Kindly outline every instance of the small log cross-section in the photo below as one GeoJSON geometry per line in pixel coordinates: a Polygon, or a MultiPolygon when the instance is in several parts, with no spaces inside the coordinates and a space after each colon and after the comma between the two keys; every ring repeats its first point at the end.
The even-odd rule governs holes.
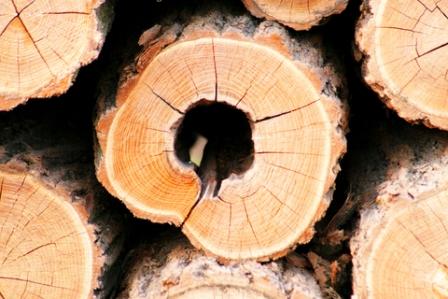
{"type": "Polygon", "coordinates": [[[88,146],[83,150],[78,143],[70,143],[67,130],[63,130],[62,138],[56,137],[54,124],[49,128],[28,119],[21,122],[6,122],[2,117],[0,129],[0,299],[24,298],[73,299],[106,298],[114,285],[115,276],[110,270],[122,248],[123,217],[115,211],[107,209],[113,203],[95,179],[93,167],[84,160],[88,146]]]}
{"type": "Polygon", "coordinates": [[[399,199],[387,212],[374,211],[370,210],[363,213],[362,232],[353,243],[353,248],[357,248],[361,242],[365,242],[361,249],[356,249],[356,265],[365,272],[356,272],[355,288],[360,298],[448,298],[448,259],[447,255],[448,247],[448,208],[448,186],[445,186],[440,192],[421,195],[416,202],[407,202],[399,199]],[[372,222],[378,226],[374,228],[367,228],[372,222]]]}
{"type": "Polygon", "coordinates": [[[298,243],[308,243],[314,232],[314,223],[321,218],[331,200],[334,180],[338,169],[338,159],[345,150],[343,106],[336,93],[342,86],[331,65],[323,65],[318,46],[304,38],[301,44],[292,41],[280,26],[272,22],[265,22],[258,25],[248,17],[224,17],[218,13],[198,18],[182,30],[179,24],[169,28],[154,27],[142,36],[147,45],[135,67],[136,73],[123,75],[133,78],[119,84],[117,98],[102,99],[97,127],[98,147],[97,176],[109,191],[123,201],[136,216],[158,222],[168,222],[180,226],[195,246],[226,259],[270,258],[284,255],[298,243]],[[216,23],[227,24],[218,29],[216,23]]]}
{"type": "Polygon", "coordinates": [[[416,0],[365,0],[362,6],[363,15],[358,24],[357,28],[356,41],[363,56],[363,75],[367,83],[377,92],[388,107],[394,109],[403,118],[411,122],[422,122],[428,126],[448,130],[448,107],[447,103],[448,93],[448,1],[416,0]]]}
{"type": "Polygon", "coordinates": [[[376,154],[368,153],[372,163],[353,172],[353,182],[358,181],[354,187],[355,198],[365,203],[361,212],[361,219],[356,236],[350,241],[353,258],[353,288],[356,298],[395,298],[399,299],[436,298],[448,298],[448,139],[448,135],[423,129],[402,128],[388,128],[388,133],[383,132],[378,135],[380,142],[376,144],[376,154]]]}
{"type": "Polygon", "coordinates": [[[18,298],[22,297],[49,298],[88,298],[92,292],[99,267],[94,259],[98,258],[87,224],[86,213],[81,206],[73,206],[62,196],[41,182],[26,173],[16,172],[0,169],[0,219],[1,223],[0,242],[0,298],[18,298]]]}
{"type": "Polygon", "coordinates": [[[348,0],[289,0],[285,1],[263,0],[242,0],[249,11],[255,16],[277,21],[296,30],[307,30],[316,25],[322,22],[331,15],[341,13],[346,7],[348,3],[348,0]]]}
{"type": "Polygon", "coordinates": [[[1,0],[0,5],[0,110],[9,110],[31,98],[44,98],[63,93],[69,88],[80,66],[87,64],[96,58],[103,42],[106,28],[99,18],[99,10],[102,0],[60,0],[56,1],[34,0],[1,0]]]}
{"type": "Polygon", "coordinates": [[[130,258],[123,274],[121,291],[116,298],[121,299],[147,299],[176,298],[180,299],[195,298],[207,299],[222,298],[274,299],[315,299],[324,298],[314,278],[305,270],[290,264],[283,260],[262,264],[253,261],[249,261],[233,264],[221,264],[214,258],[205,256],[193,248],[181,238],[173,239],[153,243],[159,245],[145,246],[140,246],[129,253],[130,258]]]}

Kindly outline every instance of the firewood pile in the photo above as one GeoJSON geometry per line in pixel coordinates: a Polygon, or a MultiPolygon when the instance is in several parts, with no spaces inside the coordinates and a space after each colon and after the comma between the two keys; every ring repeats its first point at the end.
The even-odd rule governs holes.
{"type": "Polygon", "coordinates": [[[122,299],[175,298],[406,298],[448,298],[448,65],[448,0],[270,0],[192,1],[160,0],[135,1],[117,0],[2,0],[0,7],[0,299],[36,298],[55,299],[115,298],[122,299]]]}

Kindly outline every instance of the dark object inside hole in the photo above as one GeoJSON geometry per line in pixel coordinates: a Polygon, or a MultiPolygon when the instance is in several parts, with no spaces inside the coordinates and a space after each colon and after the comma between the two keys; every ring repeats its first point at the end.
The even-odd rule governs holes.
{"type": "Polygon", "coordinates": [[[202,160],[199,166],[195,166],[195,170],[201,181],[202,185],[200,198],[204,195],[204,191],[213,183],[213,196],[217,196],[221,185],[222,181],[227,178],[233,173],[238,175],[243,173],[251,167],[254,159],[254,144],[252,140],[252,133],[251,122],[246,113],[226,103],[210,101],[203,99],[191,106],[187,111],[184,117],[179,120],[176,134],[174,144],[175,153],[178,159],[185,163],[190,163],[190,149],[194,144],[199,135],[204,136],[207,140],[204,150],[202,160]]]}

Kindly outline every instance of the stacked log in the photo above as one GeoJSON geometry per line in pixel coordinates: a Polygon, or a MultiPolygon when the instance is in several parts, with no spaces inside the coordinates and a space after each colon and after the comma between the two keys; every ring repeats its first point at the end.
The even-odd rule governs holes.
{"type": "Polygon", "coordinates": [[[427,1],[365,0],[362,5],[362,16],[357,27],[356,41],[363,61],[363,77],[372,89],[376,91],[387,106],[393,109],[403,118],[413,123],[421,122],[428,126],[448,130],[448,108],[445,104],[447,96],[447,50],[448,6],[445,1],[427,1]]]}
{"type": "Polygon", "coordinates": [[[448,236],[448,190],[447,186],[448,170],[448,135],[440,132],[408,127],[401,125],[397,127],[386,125],[374,134],[375,141],[370,142],[365,152],[369,157],[369,161],[352,173],[354,200],[362,204],[361,219],[357,233],[351,241],[351,248],[353,256],[353,290],[356,298],[445,298],[448,294],[448,244],[447,240],[448,236]]]}
{"type": "Polygon", "coordinates": [[[249,11],[255,16],[277,21],[296,30],[308,30],[313,26],[322,23],[331,15],[341,13],[346,7],[348,3],[348,0],[299,0],[279,1],[281,2],[270,0],[243,0],[243,2],[249,11]]]}
{"type": "Polygon", "coordinates": [[[110,5],[111,1],[106,5],[103,0],[57,1],[29,0],[24,1],[12,0],[4,0],[0,5],[0,110],[9,110],[26,101],[30,98],[46,98],[64,93],[71,85],[80,67],[87,64],[96,59],[104,41],[108,25],[112,21],[110,5]]]}
{"type": "Polygon", "coordinates": [[[339,98],[344,97],[344,84],[318,38],[303,35],[294,40],[278,25],[272,22],[259,23],[246,16],[237,17],[216,12],[203,16],[191,17],[188,22],[165,26],[158,25],[145,32],[140,39],[143,49],[134,64],[128,67],[112,96],[104,96],[100,99],[99,114],[96,125],[98,143],[96,164],[98,178],[109,191],[125,203],[135,216],[156,222],[169,223],[179,226],[195,246],[224,259],[269,259],[284,255],[298,244],[307,243],[313,236],[315,222],[321,218],[331,201],[335,176],[339,169],[338,161],[345,148],[345,107],[339,98]]]}
{"type": "MultiPolygon", "coordinates": [[[[100,89],[95,122],[95,158],[87,126],[77,127],[62,117],[48,118],[32,105],[13,112],[0,112],[0,298],[108,298],[131,299],[156,298],[338,298],[448,298],[448,132],[406,124],[388,114],[378,122],[379,115],[362,119],[368,111],[356,104],[351,147],[342,183],[348,182],[349,197],[341,192],[330,208],[341,158],[346,150],[347,115],[345,74],[330,46],[324,43],[333,29],[294,33],[276,22],[298,30],[307,30],[346,8],[348,0],[319,0],[297,1],[242,0],[251,14],[264,20],[238,13],[239,0],[233,12],[222,3],[209,4],[196,11],[199,2],[184,5],[187,10],[162,17],[163,21],[145,30],[138,41],[122,22],[115,27],[140,46],[137,53],[113,39],[98,69],[106,77],[98,83],[100,89]],[[30,111],[38,117],[17,117],[21,111],[30,111]],[[169,229],[149,223],[168,223],[179,228],[169,229]],[[150,221],[133,221],[120,200],[135,217],[150,221]]],[[[370,88],[405,120],[448,131],[446,100],[448,0],[364,0],[356,30],[356,60],[362,62],[362,77],[370,88]]],[[[0,4],[0,110],[9,110],[31,98],[46,98],[66,92],[81,67],[97,58],[111,20],[111,0],[2,0],[0,4]]],[[[372,96],[352,75],[353,102],[372,96]]],[[[336,29],[349,29],[346,22],[336,29]]]]}
{"type": "Polygon", "coordinates": [[[276,298],[280,299],[293,298],[313,299],[324,298],[316,282],[309,272],[299,267],[287,263],[283,259],[273,262],[262,264],[251,261],[226,264],[219,263],[215,258],[205,256],[195,249],[183,238],[170,237],[158,241],[151,245],[141,246],[130,252],[125,274],[120,292],[116,298],[121,299],[174,298],[253,298],[261,299],[276,298]]]}
{"type": "Polygon", "coordinates": [[[0,133],[0,286],[0,298],[106,298],[111,291],[116,274],[110,271],[111,267],[120,253],[122,246],[123,217],[117,207],[107,203],[111,201],[95,180],[93,170],[85,156],[89,154],[76,138],[70,138],[68,130],[57,133],[55,129],[34,121],[25,121],[13,124],[2,119],[0,133]]]}

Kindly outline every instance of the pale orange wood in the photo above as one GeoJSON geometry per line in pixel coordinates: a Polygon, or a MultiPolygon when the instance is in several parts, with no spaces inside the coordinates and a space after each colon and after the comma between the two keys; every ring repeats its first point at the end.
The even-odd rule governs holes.
{"type": "Polygon", "coordinates": [[[62,195],[42,182],[25,173],[11,172],[2,168],[0,172],[0,221],[1,225],[0,242],[0,258],[2,266],[0,268],[0,298],[40,297],[45,298],[90,298],[94,289],[97,285],[97,278],[100,268],[98,248],[93,245],[94,239],[92,228],[87,224],[86,213],[82,208],[67,201],[67,195],[62,195]]]}
{"type": "Polygon", "coordinates": [[[385,212],[367,211],[362,214],[361,226],[363,231],[353,242],[355,247],[360,245],[361,249],[356,249],[355,265],[360,265],[366,272],[356,273],[355,288],[360,298],[448,298],[448,259],[446,255],[448,248],[448,220],[448,193],[446,185],[439,193],[420,196],[416,202],[409,202],[405,200],[397,200],[393,207],[385,212]],[[377,224],[375,228],[369,227],[373,223],[377,224]]]}
{"type": "Polygon", "coordinates": [[[195,298],[207,299],[218,298],[282,299],[312,299],[324,298],[316,282],[309,272],[296,266],[289,264],[283,259],[273,262],[262,264],[252,261],[233,264],[221,264],[214,258],[205,256],[193,248],[182,238],[172,238],[158,241],[151,246],[141,246],[130,252],[128,264],[126,268],[121,293],[117,295],[118,299],[180,298],[178,299],[195,298]]]}
{"type": "Polygon", "coordinates": [[[255,16],[277,21],[296,30],[308,30],[313,26],[321,23],[331,15],[341,13],[346,7],[348,3],[348,0],[268,0],[242,0],[249,11],[255,16]]]}
{"type": "Polygon", "coordinates": [[[447,158],[448,148],[448,135],[410,127],[389,127],[372,136],[378,140],[367,145],[372,149],[364,152],[364,158],[367,154],[371,163],[363,159],[369,166],[360,166],[352,179],[354,183],[355,200],[364,202],[358,230],[351,242],[351,249],[353,257],[353,287],[356,298],[395,298],[399,299],[436,298],[448,298],[448,162],[447,158]]]}
{"type": "Polygon", "coordinates": [[[0,4],[0,110],[9,110],[31,98],[46,98],[63,93],[70,87],[79,68],[97,58],[105,37],[106,23],[111,21],[104,14],[100,20],[100,10],[104,7],[103,0],[3,0],[0,4]]]}
{"type": "Polygon", "coordinates": [[[100,103],[100,113],[97,123],[97,176],[107,189],[125,203],[136,216],[158,222],[168,222],[180,226],[193,244],[214,255],[229,259],[264,259],[282,256],[299,243],[307,243],[314,234],[314,223],[321,218],[331,200],[334,180],[338,169],[338,159],[345,150],[345,115],[343,106],[336,91],[342,84],[331,65],[322,65],[320,48],[305,39],[300,44],[290,39],[280,26],[270,22],[259,23],[250,36],[242,34],[255,25],[250,18],[228,18],[224,28],[215,28],[212,21],[224,17],[216,13],[206,18],[199,18],[185,28],[178,39],[175,33],[178,27],[154,27],[150,32],[154,39],[148,41],[136,65],[137,73],[129,80],[122,80],[114,106],[100,103]],[[174,151],[174,140],[179,125],[189,107],[203,99],[213,102],[216,97],[217,103],[226,103],[246,113],[250,119],[254,149],[251,168],[239,175],[234,173],[224,180],[217,196],[208,195],[200,200],[201,182],[192,166],[182,162],[174,151]],[[295,60],[296,56],[304,57],[301,61],[295,60]]]}
{"type": "Polygon", "coordinates": [[[363,15],[358,24],[357,29],[356,40],[363,57],[363,75],[367,83],[377,92],[388,107],[394,109],[403,118],[411,122],[421,122],[428,126],[448,130],[448,107],[447,103],[448,89],[448,17],[448,1],[390,0],[365,0],[362,6],[363,15]]]}
{"type": "Polygon", "coordinates": [[[95,180],[93,168],[85,158],[89,153],[89,147],[82,147],[81,142],[68,132],[67,127],[61,126],[61,132],[54,126],[49,127],[30,119],[22,122],[12,123],[2,118],[0,127],[0,298],[36,298],[73,299],[106,298],[114,286],[115,275],[111,269],[122,249],[123,227],[123,217],[117,208],[95,180]]]}

